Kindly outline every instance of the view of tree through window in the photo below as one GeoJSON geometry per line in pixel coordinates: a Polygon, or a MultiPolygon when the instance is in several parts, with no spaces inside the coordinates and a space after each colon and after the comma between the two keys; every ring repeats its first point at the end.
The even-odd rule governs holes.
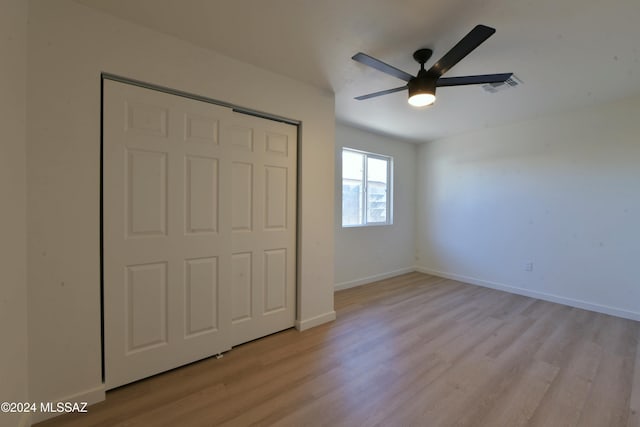
{"type": "Polygon", "coordinates": [[[353,226],[387,224],[391,223],[390,212],[391,214],[390,183],[392,161],[390,157],[363,152],[344,148],[342,154],[342,226],[353,226]]]}

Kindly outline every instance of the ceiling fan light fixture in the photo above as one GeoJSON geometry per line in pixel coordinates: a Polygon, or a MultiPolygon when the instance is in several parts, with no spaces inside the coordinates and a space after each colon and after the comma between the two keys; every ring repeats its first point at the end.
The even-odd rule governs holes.
{"type": "Polygon", "coordinates": [[[426,78],[418,76],[418,77],[411,80],[408,84],[408,92],[409,94],[408,103],[413,106],[418,107],[422,107],[430,105],[434,103],[436,99],[435,92],[435,79],[426,78]]]}
{"type": "Polygon", "coordinates": [[[421,93],[408,97],[408,103],[415,107],[422,107],[430,105],[434,103],[436,99],[435,94],[425,93],[421,93]]]}

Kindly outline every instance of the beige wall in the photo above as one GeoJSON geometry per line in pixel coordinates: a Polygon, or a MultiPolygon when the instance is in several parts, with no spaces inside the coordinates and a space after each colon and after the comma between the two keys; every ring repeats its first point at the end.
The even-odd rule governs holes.
{"type": "Polygon", "coordinates": [[[636,97],[611,103],[505,126],[468,133],[425,144],[419,150],[418,211],[418,267],[425,271],[465,281],[633,319],[640,320],[640,290],[635,269],[639,243],[640,185],[640,98],[636,97]],[[525,269],[527,263],[533,263],[532,272],[525,269]]]}
{"type": "MultiPolygon", "coordinates": [[[[23,0],[10,0],[2,3],[0,19],[0,124],[0,335],[2,342],[0,349],[0,402],[23,402],[27,400],[27,361],[26,246],[26,81],[27,5],[23,0]]],[[[15,426],[27,419],[20,414],[0,414],[0,426],[15,426]]]]}
{"type": "Polygon", "coordinates": [[[29,292],[30,399],[46,401],[69,398],[99,400],[103,395],[101,380],[99,236],[100,72],[107,72],[206,96],[254,109],[302,121],[301,164],[299,299],[299,327],[304,328],[333,319],[333,179],[334,163],[334,97],[309,86],[122,21],[66,0],[31,0],[29,13],[28,110],[29,141],[28,146],[29,223],[28,258],[30,271],[29,292]]]}
{"type": "Polygon", "coordinates": [[[335,221],[335,273],[336,289],[342,289],[360,285],[414,270],[415,260],[416,165],[417,145],[355,128],[340,123],[336,128],[336,167],[335,180],[336,184],[335,221]],[[394,162],[393,191],[393,224],[384,226],[360,227],[348,227],[344,229],[341,225],[342,181],[341,169],[342,147],[352,148],[393,157],[394,162]]]}

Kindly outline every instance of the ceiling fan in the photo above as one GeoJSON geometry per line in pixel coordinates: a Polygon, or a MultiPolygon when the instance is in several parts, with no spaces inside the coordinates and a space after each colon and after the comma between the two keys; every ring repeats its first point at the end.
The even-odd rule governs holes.
{"type": "Polygon", "coordinates": [[[483,25],[477,25],[447,53],[429,69],[425,71],[425,64],[433,53],[431,49],[419,49],[413,55],[414,59],[420,64],[420,69],[416,77],[410,74],[385,63],[361,52],[354,55],[352,59],[366,65],[407,82],[407,85],[355,97],[356,100],[364,100],[408,89],[409,96],[408,100],[409,104],[419,107],[433,104],[436,98],[435,93],[436,87],[456,86],[493,83],[503,83],[509,79],[513,73],[508,73],[451,77],[441,77],[451,68],[495,33],[496,29],[483,25]]]}

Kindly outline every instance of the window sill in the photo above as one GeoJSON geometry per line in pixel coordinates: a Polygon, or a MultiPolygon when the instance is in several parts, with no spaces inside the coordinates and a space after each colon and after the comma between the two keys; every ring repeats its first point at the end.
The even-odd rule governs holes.
{"type": "Polygon", "coordinates": [[[379,227],[390,226],[394,224],[392,223],[369,223],[371,224],[353,225],[341,225],[341,228],[346,229],[369,228],[374,227],[374,228],[379,227]]]}

